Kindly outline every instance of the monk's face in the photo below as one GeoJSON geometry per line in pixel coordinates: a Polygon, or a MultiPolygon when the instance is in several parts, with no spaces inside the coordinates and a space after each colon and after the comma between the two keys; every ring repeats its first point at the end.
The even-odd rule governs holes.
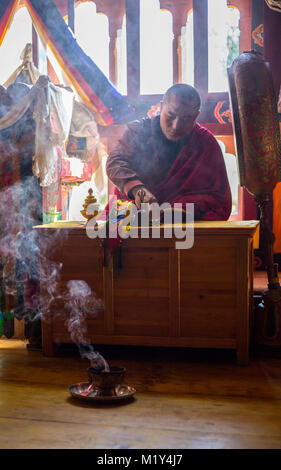
{"type": "Polygon", "coordinates": [[[171,141],[177,141],[182,139],[189,135],[199,114],[198,105],[195,101],[187,101],[171,93],[162,104],[160,118],[160,124],[162,131],[167,139],[171,141]]]}

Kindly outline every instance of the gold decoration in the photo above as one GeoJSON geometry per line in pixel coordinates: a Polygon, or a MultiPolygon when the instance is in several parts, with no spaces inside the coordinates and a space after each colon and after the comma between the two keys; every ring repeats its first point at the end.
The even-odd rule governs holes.
{"type": "Polygon", "coordinates": [[[98,214],[98,210],[96,210],[87,214],[87,208],[89,205],[97,202],[97,200],[93,195],[93,190],[90,188],[88,191],[88,196],[87,196],[83,205],[83,210],[80,211],[83,217],[89,220],[94,217],[98,214]]]}
{"type": "Polygon", "coordinates": [[[271,9],[276,11],[281,12],[281,0],[265,0],[267,4],[267,6],[271,9]]]}
{"type": "Polygon", "coordinates": [[[254,43],[258,44],[260,47],[264,47],[264,29],[263,24],[259,24],[252,33],[252,37],[254,41],[254,43]]]}

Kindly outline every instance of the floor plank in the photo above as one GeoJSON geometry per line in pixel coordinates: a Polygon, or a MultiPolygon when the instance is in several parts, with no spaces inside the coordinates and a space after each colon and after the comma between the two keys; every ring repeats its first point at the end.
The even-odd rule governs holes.
{"type": "Polygon", "coordinates": [[[41,352],[27,350],[25,341],[0,340],[0,449],[120,449],[281,449],[281,358],[277,357],[258,356],[252,359],[247,367],[237,366],[227,354],[212,353],[208,354],[150,348],[104,348],[103,352],[112,365],[121,365],[127,367],[126,382],[137,389],[135,399],[127,403],[116,405],[100,405],[78,401],[69,395],[68,386],[74,383],[87,380],[86,370],[89,362],[73,354],[63,357],[45,358],[41,352]]]}

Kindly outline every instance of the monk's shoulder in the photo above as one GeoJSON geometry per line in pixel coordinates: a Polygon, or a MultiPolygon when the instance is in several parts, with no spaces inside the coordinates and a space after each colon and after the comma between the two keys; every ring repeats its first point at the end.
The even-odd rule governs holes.
{"type": "Polygon", "coordinates": [[[131,121],[133,122],[128,123],[125,131],[122,137],[121,142],[127,143],[131,144],[134,148],[138,148],[144,144],[150,137],[152,133],[152,124],[150,118],[144,118],[140,120],[131,121]]]}
{"type": "Polygon", "coordinates": [[[127,128],[130,133],[135,134],[139,134],[150,133],[152,128],[152,122],[150,118],[142,118],[144,119],[136,120],[135,120],[127,124],[127,128]]]}
{"type": "Polygon", "coordinates": [[[215,137],[212,133],[211,131],[197,123],[196,122],[194,129],[193,137],[198,144],[200,143],[203,146],[212,146],[220,148],[218,143],[215,137]]]}

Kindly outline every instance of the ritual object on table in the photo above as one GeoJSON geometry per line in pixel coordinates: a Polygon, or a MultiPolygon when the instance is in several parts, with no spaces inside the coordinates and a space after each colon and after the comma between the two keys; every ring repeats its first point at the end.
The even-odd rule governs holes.
{"type": "Polygon", "coordinates": [[[257,343],[269,345],[281,345],[281,289],[278,276],[278,264],[274,263],[273,251],[274,235],[272,231],[270,219],[270,209],[273,198],[273,190],[278,182],[281,181],[281,170],[280,137],[277,109],[277,102],[274,91],[272,77],[269,64],[264,61],[262,55],[255,51],[248,51],[238,56],[228,70],[228,75],[235,141],[240,181],[240,186],[245,186],[249,193],[253,195],[260,209],[261,230],[264,258],[264,262],[266,266],[268,281],[268,289],[263,292],[262,303],[258,306],[256,337],[257,343]]]}
{"type": "Polygon", "coordinates": [[[80,211],[81,215],[88,220],[89,220],[94,217],[98,214],[98,210],[92,211],[87,211],[88,206],[97,202],[97,200],[93,195],[93,191],[91,188],[88,190],[88,194],[84,202],[83,206],[83,210],[80,211]]]}

